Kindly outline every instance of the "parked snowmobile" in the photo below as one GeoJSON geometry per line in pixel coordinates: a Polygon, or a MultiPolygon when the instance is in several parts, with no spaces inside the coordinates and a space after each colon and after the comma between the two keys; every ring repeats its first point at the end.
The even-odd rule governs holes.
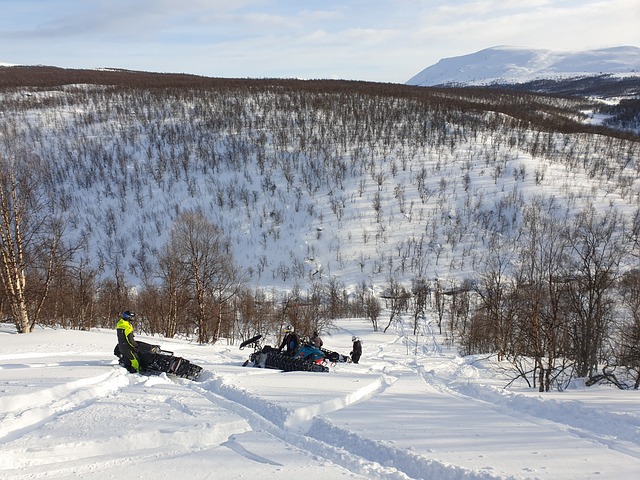
{"type": "Polygon", "coordinates": [[[307,341],[303,341],[298,350],[295,352],[294,357],[312,361],[316,363],[323,363],[325,359],[325,353],[320,349],[318,347],[307,341]]]}
{"type": "Polygon", "coordinates": [[[292,356],[282,353],[278,349],[268,345],[262,346],[260,340],[263,335],[257,335],[241,343],[240,348],[241,350],[248,346],[253,346],[254,351],[250,356],[248,360],[244,362],[243,366],[251,365],[255,367],[275,369],[281,370],[285,372],[295,371],[328,372],[329,368],[324,365],[324,354],[317,348],[304,345],[292,356]]]}
{"type": "Polygon", "coordinates": [[[350,363],[351,359],[350,357],[328,349],[323,347],[316,346],[311,340],[304,339],[301,347],[297,354],[298,355],[315,359],[322,358],[324,363],[329,362],[333,365],[337,363],[350,363]]]}
{"type": "Polygon", "coordinates": [[[322,347],[320,349],[324,354],[325,359],[333,364],[338,363],[351,363],[351,357],[327,349],[322,347]]]}
{"type": "MultiPolygon", "coordinates": [[[[197,380],[203,369],[200,367],[181,357],[174,356],[173,352],[162,350],[159,345],[153,345],[145,342],[137,341],[138,347],[138,354],[141,367],[141,373],[147,372],[158,373],[165,373],[192,380],[197,380]]],[[[123,359],[118,344],[114,349],[114,354],[119,360],[119,364],[124,366],[123,359]]]]}

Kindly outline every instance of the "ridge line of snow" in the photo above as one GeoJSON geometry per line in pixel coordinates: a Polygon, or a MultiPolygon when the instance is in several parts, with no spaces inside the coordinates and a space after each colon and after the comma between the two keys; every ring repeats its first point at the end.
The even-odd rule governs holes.
{"type": "Polygon", "coordinates": [[[396,381],[396,378],[385,375],[381,375],[372,382],[343,397],[339,397],[311,406],[301,407],[291,412],[286,419],[284,423],[284,427],[289,430],[294,430],[300,433],[305,433],[312,424],[311,420],[316,416],[336,411],[365,400],[369,399],[385,390],[390,385],[396,381]]]}
{"type": "Polygon", "coordinates": [[[70,411],[85,404],[93,402],[98,398],[107,396],[128,384],[129,380],[122,371],[114,369],[110,372],[96,376],[73,381],[31,394],[19,395],[5,395],[0,400],[0,411],[5,413],[0,426],[0,440],[6,441],[14,433],[23,430],[32,429],[45,422],[50,418],[63,412],[70,411]]]}

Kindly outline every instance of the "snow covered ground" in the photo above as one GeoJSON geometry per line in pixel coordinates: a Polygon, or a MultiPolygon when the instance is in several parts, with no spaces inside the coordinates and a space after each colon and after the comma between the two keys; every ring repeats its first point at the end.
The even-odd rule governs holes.
{"type": "Polygon", "coordinates": [[[328,373],[282,372],[240,366],[250,352],[224,343],[203,346],[184,340],[150,338],[140,335],[136,338],[158,344],[203,366],[206,371],[198,382],[159,376],[131,375],[117,365],[112,354],[116,332],[98,329],[90,332],[41,329],[32,334],[18,335],[11,324],[0,324],[0,478],[7,479],[219,479],[438,479],[636,479],[640,472],[640,392],[603,387],[582,388],[543,394],[517,386],[505,391],[506,380],[489,359],[463,358],[433,337],[406,338],[396,332],[376,333],[361,319],[337,321],[338,328],[323,338],[327,347],[348,354],[351,334],[361,335],[364,353],[360,364],[337,364],[328,373]]]}
{"type": "Polygon", "coordinates": [[[605,74],[628,77],[639,75],[640,59],[640,48],[633,46],[623,46],[581,51],[558,51],[503,45],[481,50],[470,54],[442,59],[437,63],[426,68],[407,81],[405,84],[427,86],[451,84],[488,85],[495,83],[523,83],[541,79],[555,79],[597,76],[605,74]]]}

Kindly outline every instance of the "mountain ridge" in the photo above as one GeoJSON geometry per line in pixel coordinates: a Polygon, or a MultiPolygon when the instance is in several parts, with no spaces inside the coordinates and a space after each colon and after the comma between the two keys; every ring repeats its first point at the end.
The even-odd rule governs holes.
{"type": "Polygon", "coordinates": [[[567,52],[504,45],[487,48],[467,55],[445,58],[419,72],[407,81],[406,85],[425,86],[458,85],[481,86],[496,84],[520,84],[543,79],[574,79],[584,77],[608,75],[616,77],[640,77],[640,48],[633,46],[622,46],[599,49],[567,52]]]}

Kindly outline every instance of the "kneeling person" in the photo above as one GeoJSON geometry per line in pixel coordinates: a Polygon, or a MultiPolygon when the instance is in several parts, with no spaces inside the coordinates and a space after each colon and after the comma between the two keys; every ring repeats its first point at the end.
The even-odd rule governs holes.
{"type": "Polygon", "coordinates": [[[133,328],[130,322],[135,321],[135,313],[128,310],[122,313],[116,327],[118,342],[118,347],[124,367],[131,373],[138,373],[141,369],[138,352],[138,345],[134,337],[133,328]]]}

